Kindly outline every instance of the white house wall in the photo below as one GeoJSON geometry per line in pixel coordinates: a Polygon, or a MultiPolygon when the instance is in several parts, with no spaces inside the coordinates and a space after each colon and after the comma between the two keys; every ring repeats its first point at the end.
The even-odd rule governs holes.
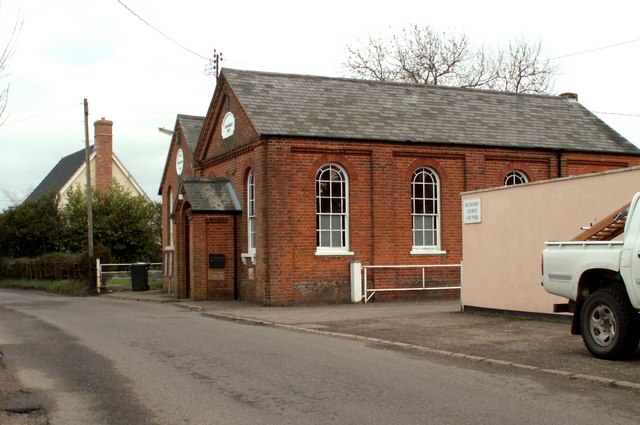
{"type": "Polygon", "coordinates": [[[112,178],[130,192],[134,195],[141,195],[147,197],[146,193],[144,191],[134,178],[132,174],[128,172],[118,157],[114,153],[113,157],[112,168],[112,178]]]}
{"type": "MultiPolygon", "coordinates": [[[[62,188],[59,193],[60,199],[60,204],[62,208],[67,204],[68,200],[68,192],[73,188],[78,186],[85,187],[86,183],[86,167],[84,163],[74,174],[69,180],[62,188]]],[[[95,152],[90,156],[91,183],[94,188],[95,186],[95,171],[96,165],[95,152]]]]}
{"type": "Polygon", "coordinates": [[[463,225],[463,240],[464,280],[462,285],[461,302],[463,307],[470,307],[540,313],[553,313],[553,304],[567,301],[561,298],[547,294],[541,285],[541,253],[545,241],[569,240],[581,233],[581,227],[595,223],[629,202],[633,195],[640,190],[640,166],[627,169],[541,182],[519,186],[503,187],[481,191],[462,193],[462,202],[479,199],[481,203],[481,223],[463,225]]]}
{"type": "MultiPolygon", "coordinates": [[[[118,183],[131,193],[135,195],[142,195],[148,197],[133,177],[124,167],[115,154],[112,162],[112,179],[118,183]]],[[[86,181],[86,168],[83,164],[59,192],[61,206],[65,206],[68,201],[68,193],[71,189],[78,186],[85,187],[86,181]]],[[[91,182],[93,188],[96,184],[96,161],[94,152],[90,158],[91,176],[91,182]]]]}

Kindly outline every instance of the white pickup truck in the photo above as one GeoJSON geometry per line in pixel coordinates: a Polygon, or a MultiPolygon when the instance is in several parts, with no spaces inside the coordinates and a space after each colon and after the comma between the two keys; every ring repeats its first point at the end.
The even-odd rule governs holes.
{"type": "Polygon", "coordinates": [[[574,312],[571,333],[575,335],[581,335],[588,350],[596,357],[606,359],[622,359],[630,357],[637,350],[640,337],[640,234],[640,192],[634,196],[627,210],[621,211],[619,215],[626,214],[623,240],[597,241],[547,242],[542,254],[543,285],[546,291],[568,299],[568,304],[559,304],[554,307],[556,312],[574,312]]]}

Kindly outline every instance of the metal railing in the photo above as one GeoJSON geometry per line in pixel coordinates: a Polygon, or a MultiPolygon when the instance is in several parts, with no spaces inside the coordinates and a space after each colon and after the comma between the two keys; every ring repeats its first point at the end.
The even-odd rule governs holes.
{"type": "Polygon", "coordinates": [[[460,290],[462,285],[452,286],[429,286],[427,280],[426,271],[427,269],[450,268],[458,268],[460,271],[460,283],[462,280],[462,263],[457,264],[431,265],[374,265],[362,266],[363,272],[363,291],[362,298],[366,304],[377,292],[413,291],[460,290]],[[368,288],[368,270],[373,269],[410,269],[412,268],[421,268],[422,286],[404,287],[368,288]]]}
{"type": "MultiPolygon", "coordinates": [[[[101,284],[104,277],[115,276],[122,278],[131,278],[131,267],[132,263],[101,263],[100,259],[96,259],[96,289],[98,293],[107,288],[101,284]]],[[[149,267],[161,267],[163,263],[148,263],[149,267]]]]}

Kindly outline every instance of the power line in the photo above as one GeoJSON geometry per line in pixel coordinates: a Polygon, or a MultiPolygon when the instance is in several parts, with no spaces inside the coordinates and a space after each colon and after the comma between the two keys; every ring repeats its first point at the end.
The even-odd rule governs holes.
{"type": "Polygon", "coordinates": [[[579,55],[590,53],[615,47],[633,43],[640,42],[640,38],[631,40],[618,43],[610,45],[600,47],[587,50],[573,53],[551,58],[548,60],[556,60],[579,55]]]}
{"type": "Polygon", "coordinates": [[[614,115],[619,116],[623,116],[640,118],[640,114],[620,113],[612,112],[592,111],[593,113],[600,114],[614,115]]]}
{"type": "Polygon", "coordinates": [[[120,0],[117,0],[119,4],[120,4],[128,11],[132,14],[138,19],[146,25],[158,33],[165,38],[181,48],[186,51],[196,56],[205,60],[210,61],[211,59],[204,56],[188,48],[174,39],[170,37],[159,29],[151,24],[138,14],[126,5],[120,0]]]}
{"type": "MultiPolygon", "coordinates": [[[[145,24],[165,38],[191,54],[210,62],[212,64],[206,69],[210,72],[213,71],[217,74],[219,70],[218,54],[214,51],[214,59],[206,57],[188,48],[175,40],[150,23],[122,2],[121,0],[117,0],[124,8],[145,24]]],[[[550,58],[549,61],[562,59],[594,52],[608,49],[638,42],[640,42],[640,38],[630,40],[609,45],[577,52],[550,58]]],[[[633,117],[640,117],[640,114],[631,114],[610,112],[592,111],[595,113],[633,117]]],[[[220,53],[219,60],[222,59],[220,53]]]]}
{"type": "Polygon", "coordinates": [[[64,107],[60,107],[56,109],[51,109],[45,112],[39,114],[33,115],[19,119],[13,120],[9,120],[9,117],[7,117],[7,121],[2,125],[6,126],[16,124],[18,123],[35,119],[45,116],[53,115],[57,113],[71,109],[76,108],[79,104],[76,103],[72,105],[64,107]]]}

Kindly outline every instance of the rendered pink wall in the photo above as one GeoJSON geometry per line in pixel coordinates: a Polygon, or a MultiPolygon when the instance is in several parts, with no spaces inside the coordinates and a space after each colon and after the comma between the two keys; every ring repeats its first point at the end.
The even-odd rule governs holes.
{"type": "Polygon", "coordinates": [[[463,224],[463,265],[464,275],[461,294],[462,308],[472,307],[540,313],[553,313],[553,304],[567,301],[548,294],[541,285],[541,253],[545,241],[570,240],[581,232],[581,226],[587,226],[598,221],[630,201],[633,195],[640,190],[640,166],[626,169],[540,182],[519,186],[506,187],[462,193],[462,202],[477,199],[481,201],[482,223],[463,224]]]}

